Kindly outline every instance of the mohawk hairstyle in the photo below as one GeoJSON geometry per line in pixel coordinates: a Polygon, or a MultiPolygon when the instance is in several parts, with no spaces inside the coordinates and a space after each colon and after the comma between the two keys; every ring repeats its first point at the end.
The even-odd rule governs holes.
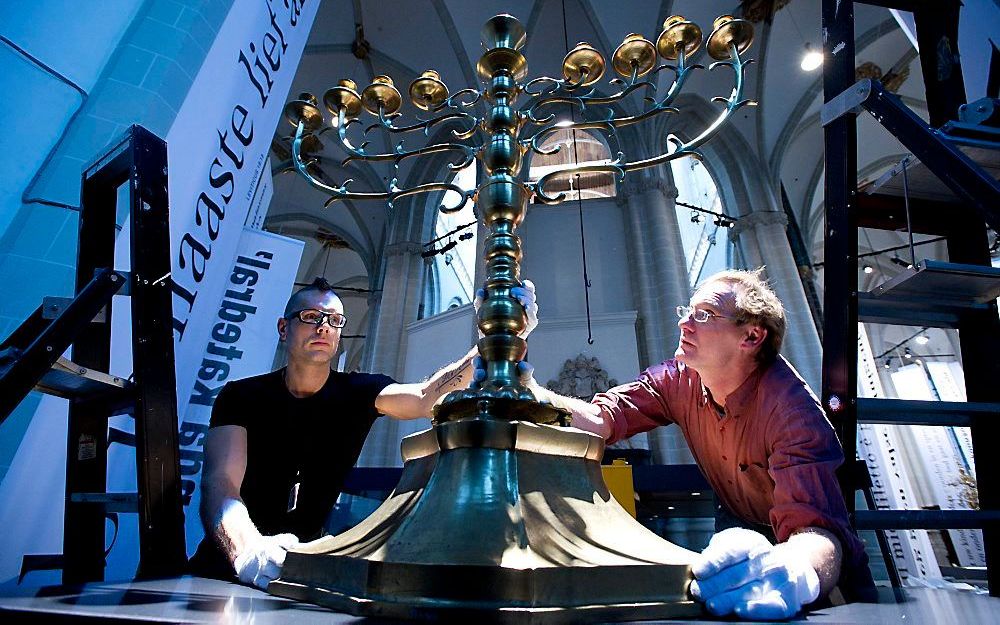
{"type": "Polygon", "coordinates": [[[323,277],[316,277],[312,283],[301,288],[293,293],[288,300],[284,312],[284,316],[288,317],[294,309],[294,305],[301,295],[307,292],[314,291],[325,293],[332,293],[336,296],[337,294],[332,285],[323,277]]]}

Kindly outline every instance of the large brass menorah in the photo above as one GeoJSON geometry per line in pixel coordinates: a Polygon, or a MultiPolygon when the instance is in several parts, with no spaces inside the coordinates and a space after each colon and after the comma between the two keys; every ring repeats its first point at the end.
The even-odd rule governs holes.
{"type": "Polygon", "coordinates": [[[743,98],[744,52],[753,41],[752,25],[729,16],[719,16],[707,41],[708,54],[733,70],[734,86],[716,120],[687,141],[668,135],[663,154],[639,160],[626,160],[617,129],[680,111],[672,106],[691,71],[702,67],[688,61],[703,41],[701,28],[679,16],[668,17],[655,44],[638,34],[629,34],[611,57],[616,77],[603,92],[598,85],[606,70],[605,57],[588,43],[580,43],[563,58],[563,78],[540,77],[526,82],[525,28],[510,14],[491,18],[481,31],[485,51],[476,66],[484,87],[451,93],[434,70],[426,71],[409,86],[409,100],[431,118],[398,126],[403,97],[388,76],[379,76],[359,93],[354,82],[345,79],[325,93],[322,101],[334,117],[327,127],[315,96],[304,94],[286,106],[286,116],[296,129],[292,148],[294,167],[311,185],[330,195],[327,205],[341,199],[395,201],[411,195],[455,191],[459,201],[439,207],[444,213],[459,210],[472,197],[489,233],[484,246],[486,266],[485,297],[478,314],[479,352],[486,366],[486,379],[448,395],[436,408],[432,428],[403,440],[404,471],[400,483],[383,505],[357,527],[337,536],[322,538],[288,554],[281,577],[268,590],[356,614],[411,618],[471,618],[473,622],[568,623],[692,616],[701,610],[687,595],[692,553],[660,538],[637,523],[610,497],[599,468],[605,442],[596,436],[568,426],[566,413],[539,402],[517,377],[517,365],[526,355],[524,308],[509,292],[520,283],[521,244],[517,233],[531,196],[544,203],[560,203],[566,194],[552,192],[553,181],[583,173],[610,172],[621,182],[629,172],[652,167],[686,156],[700,158],[698,148],[716,134],[738,108],[753,103],[743,98]],[[401,162],[446,153],[453,171],[479,159],[487,176],[479,187],[469,192],[447,182],[430,182],[400,189],[395,178],[384,192],[353,192],[348,181],[333,187],[314,177],[307,154],[327,130],[334,130],[350,160],[401,162]],[[561,129],[601,131],[615,156],[606,164],[562,167],[529,184],[520,179],[522,158],[529,150],[545,155],[544,140],[561,129]],[[368,134],[377,131],[392,136],[422,133],[446,123],[454,126],[448,141],[405,150],[402,141],[385,154],[369,151],[368,134]],[[651,98],[641,114],[615,117],[612,106],[639,90],[657,91],[652,79],[665,69],[673,72],[673,80],[663,97],[651,98]],[[375,117],[357,145],[352,136],[363,111],[375,117]],[[582,119],[556,121],[552,106],[570,106],[582,119]],[[531,97],[522,110],[513,105],[521,93],[531,97]],[[482,116],[472,114],[483,98],[489,110],[482,116]],[[657,65],[657,55],[674,64],[657,65]]]}

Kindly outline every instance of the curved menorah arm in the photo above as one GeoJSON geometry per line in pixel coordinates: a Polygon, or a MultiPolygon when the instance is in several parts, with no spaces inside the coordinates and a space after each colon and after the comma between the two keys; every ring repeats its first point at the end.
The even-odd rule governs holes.
{"type": "Polygon", "coordinates": [[[305,134],[305,124],[300,121],[292,145],[292,154],[291,163],[299,174],[313,187],[331,197],[323,205],[327,208],[331,203],[341,200],[384,200],[391,206],[397,200],[401,198],[424,193],[454,191],[460,196],[454,205],[443,204],[439,205],[439,210],[445,213],[456,212],[462,208],[471,196],[471,192],[466,191],[456,185],[449,183],[428,183],[409,188],[399,189],[394,178],[387,192],[353,192],[347,188],[353,179],[346,180],[338,187],[331,186],[319,180],[307,170],[313,160],[303,161],[301,154],[301,145],[305,134]]]}
{"type": "Polygon", "coordinates": [[[343,160],[342,165],[346,165],[354,160],[375,161],[394,161],[397,165],[405,159],[443,152],[454,151],[462,155],[461,160],[448,164],[451,169],[460,169],[472,162],[481,147],[468,145],[461,143],[440,143],[413,150],[404,150],[402,140],[397,144],[395,151],[383,153],[366,153],[365,148],[370,142],[366,140],[356,148],[347,136],[348,127],[361,121],[354,119],[348,119],[342,109],[338,114],[338,123],[337,127],[339,142],[349,156],[343,160]]]}

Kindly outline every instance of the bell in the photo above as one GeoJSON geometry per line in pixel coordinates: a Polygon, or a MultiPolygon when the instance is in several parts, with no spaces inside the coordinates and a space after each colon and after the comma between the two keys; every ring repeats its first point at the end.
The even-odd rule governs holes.
{"type": "Polygon", "coordinates": [[[312,93],[304,92],[299,94],[298,99],[290,101],[284,108],[283,113],[286,119],[292,126],[297,128],[301,121],[304,125],[305,133],[311,133],[323,126],[323,116],[318,106],[317,98],[312,93]]]}
{"type": "Polygon", "coordinates": [[[562,69],[563,75],[567,82],[575,84],[582,79],[581,86],[588,86],[600,80],[605,70],[605,61],[601,53],[588,43],[580,42],[564,57],[562,69]]]}
{"type": "Polygon", "coordinates": [[[684,51],[685,56],[690,56],[701,46],[702,32],[699,26],[679,15],[674,15],[666,19],[663,25],[663,29],[658,38],[656,44],[657,51],[662,58],[669,60],[676,60],[679,56],[680,49],[684,51]]]}
{"type": "Polygon", "coordinates": [[[707,49],[710,56],[717,60],[726,60],[731,58],[730,46],[735,46],[737,53],[740,54],[750,47],[753,41],[753,25],[746,20],[736,19],[729,15],[723,15],[716,18],[713,26],[714,30],[709,37],[707,44],[707,49]]]}
{"type": "Polygon", "coordinates": [[[410,84],[409,95],[413,104],[419,108],[425,110],[434,109],[443,103],[448,97],[448,90],[446,86],[440,79],[439,73],[434,70],[426,70],[415,80],[410,84]]]}
{"type": "Polygon", "coordinates": [[[354,81],[347,79],[340,80],[338,85],[328,90],[324,95],[323,99],[325,105],[330,112],[337,116],[343,108],[346,118],[351,119],[355,118],[360,114],[362,106],[361,98],[357,91],[357,86],[354,81]]]}
{"type": "Polygon", "coordinates": [[[392,115],[400,109],[402,103],[401,96],[390,77],[385,75],[381,75],[374,78],[372,84],[365,88],[361,95],[361,102],[366,111],[374,115],[379,115],[380,111],[385,115],[392,115]]]}
{"type": "Polygon", "coordinates": [[[652,70],[656,61],[656,50],[654,44],[639,34],[632,33],[626,36],[623,41],[614,52],[612,61],[614,70],[623,77],[630,78],[635,70],[636,76],[643,76],[652,70]]]}

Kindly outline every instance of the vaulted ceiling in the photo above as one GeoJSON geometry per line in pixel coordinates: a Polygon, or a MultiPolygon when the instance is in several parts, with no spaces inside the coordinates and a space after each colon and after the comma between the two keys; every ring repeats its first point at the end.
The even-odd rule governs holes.
{"type": "MultiPolygon", "coordinates": [[[[481,53],[480,30],[484,22],[497,13],[511,13],[526,26],[529,76],[559,76],[563,56],[577,41],[588,41],[609,58],[627,33],[638,32],[654,41],[666,16],[680,14],[700,25],[707,36],[718,14],[742,15],[745,3],[750,11],[765,12],[770,0],[742,3],[718,0],[663,0],[659,2],[630,0],[481,0],[412,0],[400,2],[352,1],[323,1],[292,88],[293,95],[306,90],[320,97],[341,78],[351,78],[362,88],[376,75],[390,74],[405,95],[405,87],[424,69],[435,68],[453,92],[465,86],[479,86],[474,67],[481,53]]],[[[759,107],[743,109],[734,123],[760,173],[775,190],[783,183],[815,259],[820,259],[823,147],[819,112],[822,101],[822,71],[804,72],[799,65],[806,43],[820,49],[820,1],[810,0],[775,1],[779,8],[770,19],[756,22],[756,39],[747,56],[758,60],[748,71],[747,94],[759,102],[759,107]]],[[[278,177],[270,215],[271,223],[305,231],[322,227],[341,236],[373,271],[385,237],[387,211],[384,203],[338,203],[323,209],[325,197],[292,174],[278,177]]],[[[856,5],[857,65],[871,61],[883,70],[910,71],[898,92],[919,115],[924,115],[923,84],[915,51],[888,10],[861,4],[856,5]]],[[[859,127],[859,175],[870,179],[897,162],[905,150],[869,119],[862,118],[859,127]]],[[[406,165],[396,173],[388,166],[355,165],[346,171],[338,165],[344,154],[335,148],[332,136],[325,137],[321,166],[336,183],[352,177],[356,190],[381,190],[392,176],[406,180],[406,165]]],[[[688,89],[705,99],[730,93],[731,73],[702,71],[688,82],[688,89]]],[[[707,65],[711,60],[702,46],[693,60],[707,65]]],[[[637,97],[627,105],[636,113],[643,102],[637,97]]],[[[283,124],[278,135],[288,135],[292,128],[283,124]]],[[[404,106],[404,113],[413,114],[413,106],[404,106]]],[[[662,71],[661,83],[670,74],[662,71]]]]}

